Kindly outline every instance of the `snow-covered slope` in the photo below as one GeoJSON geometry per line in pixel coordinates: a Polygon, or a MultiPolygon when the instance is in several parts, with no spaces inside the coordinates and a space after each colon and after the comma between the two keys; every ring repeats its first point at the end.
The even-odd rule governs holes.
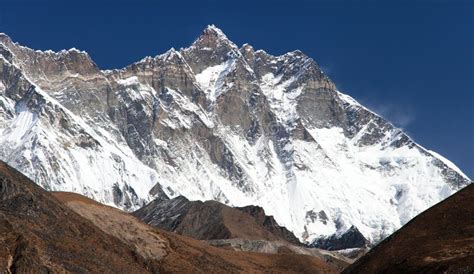
{"type": "Polygon", "coordinates": [[[416,144],[400,130],[338,90],[312,59],[297,50],[281,56],[274,56],[245,44],[240,49],[214,26],[209,26],[190,47],[177,51],[173,49],[155,57],[147,57],[120,70],[101,71],[86,53],[75,49],[60,51],[35,51],[12,42],[8,36],[0,33],[0,158],[20,170],[46,189],[78,192],[104,203],[128,210],[135,210],[163,191],[169,196],[183,195],[192,200],[217,200],[233,206],[258,205],[301,239],[310,242],[317,238],[342,234],[354,226],[373,243],[384,238],[423,210],[472,182],[461,171],[445,158],[416,144]]]}

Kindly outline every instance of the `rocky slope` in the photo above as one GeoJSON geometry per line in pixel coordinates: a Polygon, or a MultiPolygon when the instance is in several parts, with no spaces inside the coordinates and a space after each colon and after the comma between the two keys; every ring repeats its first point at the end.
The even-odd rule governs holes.
{"type": "Polygon", "coordinates": [[[344,271],[344,273],[474,273],[474,267],[474,185],[470,185],[446,200],[430,208],[416,217],[395,233],[382,242],[344,271]]]}
{"type": "Polygon", "coordinates": [[[136,210],[162,192],[171,197],[182,195],[191,200],[215,200],[231,206],[258,205],[303,241],[310,242],[318,238],[339,237],[354,227],[370,242],[375,242],[387,236],[425,209],[472,182],[457,167],[439,155],[416,144],[402,131],[339,91],[313,60],[298,50],[276,57],[246,44],[239,48],[214,26],[208,26],[190,47],[146,58],[121,69],[101,71],[87,53],[74,49],[57,52],[33,50],[15,43],[6,34],[0,34],[0,157],[48,190],[57,190],[81,193],[98,201],[127,210],[136,210]]]}
{"type": "Polygon", "coordinates": [[[78,194],[66,193],[48,193],[17,171],[0,161],[0,272],[6,273],[163,273],[261,273],[269,271],[277,273],[287,272],[292,273],[336,273],[348,264],[335,258],[328,263],[314,256],[291,254],[262,254],[243,252],[238,252],[216,248],[195,240],[161,231],[148,226],[132,216],[120,210],[100,204],[78,194]]]}
{"type": "Polygon", "coordinates": [[[312,252],[275,252],[271,254],[263,254],[265,250],[254,250],[261,253],[236,251],[212,247],[203,242],[152,228],[146,225],[126,212],[107,206],[102,205],[83,196],[72,193],[57,192],[52,194],[74,211],[107,233],[119,239],[125,243],[137,253],[145,258],[160,258],[160,265],[159,272],[168,273],[285,273],[338,273],[348,265],[344,258],[331,253],[313,249],[312,252]]]}
{"type": "Polygon", "coordinates": [[[324,237],[316,240],[309,246],[330,250],[341,250],[351,248],[368,248],[370,244],[368,241],[356,227],[352,226],[349,230],[340,235],[332,235],[328,237],[324,237]]]}
{"type": "Polygon", "coordinates": [[[116,238],[105,233],[90,222],[78,215],[20,173],[0,161],[0,273],[31,273],[34,269],[35,273],[63,273],[67,272],[82,273],[108,273],[113,272],[148,273],[158,268],[159,252],[155,258],[145,259],[136,255],[134,251],[116,238]]]}
{"type": "Polygon", "coordinates": [[[190,201],[181,195],[173,199],[167,200],[157,199],[132,214],[146,223],[156,227],[162,229],[197,239],[204,240],[225,239],[238,238],[251,240],[285,241],[292,244],[300,245],[298,239],[289,231],[285,228],[278,225],[271,216],[266,216],[262,208],[251,206],[243,208],[233,208],[215,201],[190,201]]]}
{"type": "Polygon", "coordinates": [[[206,241],[209,245],[225,249],[238,251],[241,252],[255,252],[269,254],[296,254],[309,255],[317,258],[325,262],[331,266],[342,271],[347,266],[355,261],[355,259],[365,254],[367,250],[363,249],[353,249],[354,254],[339,253],[339,251],[329,251],[321,249],[305,247],[296,245],[283,241],[254,240],[238,238],[229,239],[209,240],[206,241]]]}

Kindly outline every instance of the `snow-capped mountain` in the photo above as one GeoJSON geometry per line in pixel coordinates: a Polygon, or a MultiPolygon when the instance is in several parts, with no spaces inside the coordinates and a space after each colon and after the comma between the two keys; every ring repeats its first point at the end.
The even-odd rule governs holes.
{"type": "Polygon", "coordinates": [[[423,210],[472,182],[457,167],[439,155],[416,144],[403,132],[347,95],[340,92],[313,60],[298,50],[275,57],[246,44],[239,48],[214,26],[208,26],[191,46],[178,50],[172,49],[161,55],[146,58],[121,69],[104,71],[99,69],[87,53],[74,49],[59,51],[36,51],[15,43],[6,35],[0,33],[0,158],[21,171],[46,189],[78,192],[101,202],[133,211],[163,192],[171,197],[182,195],[192,200],[215,200],[234,206],[258,205],[302,240],[310,242],[317,238],[343,234],[354,226],[371,242],[384,238],[423,210]]]}

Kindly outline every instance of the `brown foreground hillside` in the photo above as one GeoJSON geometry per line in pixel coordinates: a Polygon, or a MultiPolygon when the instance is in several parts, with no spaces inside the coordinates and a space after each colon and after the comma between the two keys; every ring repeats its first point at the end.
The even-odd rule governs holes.
{"type": "Polygon", "coordinates": [[[61,203],[49,193],[45,191],[18,172],[0,161],[0,273],[61,273],[65,272],[82,273],[98,273],[125,272],[130,273],[139,271],[143,273],[157,271],[159,266],[157,260],[146,260],[137,254],[125,244],[98,228],[91,222],[77,214],[61,203]]]}
{"type": "Polygon", "coordinates": [[[395,233],[382,242],[344,271],[344,273],[474,273],[474,185],[471,184],[449,198],[430,208],[416,217],[395,233]]]}
{"type": "Polygon", "coordinates": [[[52,194],[83,217],[91,221],[100,228],[124,242],[142,256],[146,258],[153,258],[154,254],[164,252],[160,260],[160,269],[165,272],[195,273],[200,272],[208,273],[213,272],[269,272],[283,273],[287,272],[300,273],[336,273],[342,270],[348,264],[338,260],[332,260],[328,263],[313,256],[288,253],[276,254],[268,254],[249,252],[241,252],[213,247],[204,242],[183,236],[153,228],[143,223],[133,216],[118,209],[103,205],[77,194],[71,193],[57,192],[52,194]],[[157,239],[165,244],[164,249],[156,249],[157,239]]]}

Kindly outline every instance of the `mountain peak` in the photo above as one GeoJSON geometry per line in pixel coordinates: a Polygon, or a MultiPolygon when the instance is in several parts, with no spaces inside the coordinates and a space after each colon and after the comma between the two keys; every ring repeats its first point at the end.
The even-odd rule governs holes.
{"type": "Polygon", "coordinates": [[[251,45],[247,43],[246,43],[242,45],[241,50],[246,51],[254,52],[255,51],[252,45],[251,45]]]}
{"type": "Polygon", "coordinates": [[[258,50],[254,52],[248,44],[239,50],[217,27],[209,25],[190,47],[144,59],[145,63],[131,66],[103,75],[90,60],[74,50],[63,56],[44,54],[19,46],[11,46],[17,66],[4,65],[0,80],[8,92],[0,92],[0,125],[0,159],[8,159],[46,188],[78,191],[98,200],[127,210],[136,209],[153,197],[160,188],[171,198],[180,195],[197,200],[215,200],[235,205],[252,204],[260,206],[280,224],[292,230],[297,237],[310,243],[319,238],[334,235],[338,240],[353,224],[370,243],[375,243],[391,233],[424,209],[471,182],[460,174],[454,166],[433,156],[387,121],[338,91],[328,77],[322,73],[314,60],[297,50],[277,57],[258,50]],[[137,83],[136,79],[142,86],[128,88],[120,83],[137,83]],[[29,88],[36,83],[44,92],[29,88]]]}
{"type": "Polygon", "coordinates": [[[211,24],[206,27],[203,32],[203,35],[214,35],[218,37],[227,38],[227,37],[220,28],[217,27],[213,24],[211,24]]]}
{"type": "Polygon", "coordinates": [[[205,50],[214,49],[218,48],[223,46],[227,48],[237,49],[237,46],[231,41],[227,37],[222,30],[214,25],[208,25],[203,31],[201,35],[197,38],[191,46],[191,48],[197,48],[205,50]]]}
{"type": "Polygon", "coordinates": [[[189,47],[182,50],[183,57],[187,60],[187,62],[194,72],[194,73],[198,73],[211,66],[215,66],[221,64],[230,58],[241,56],[237,46],[231,41],[227,37],[221,30],[214,25],[208,25],[197,39],[189,47]]]}
{"type": "Polygon", "coordinates": [[[11,39],[7,34],[3,33],[0,32],[0,43],[10,42],[11,44],[12,40],[11,39]]]}

